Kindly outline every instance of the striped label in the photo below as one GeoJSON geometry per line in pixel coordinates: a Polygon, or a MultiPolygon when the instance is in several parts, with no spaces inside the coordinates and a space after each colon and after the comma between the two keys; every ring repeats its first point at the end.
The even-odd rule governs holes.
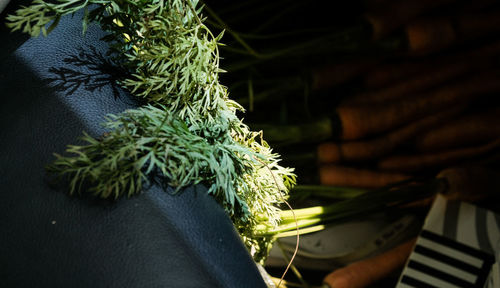
{"type": "Polygon", "coordinates": [[[405,285],[399,285],[396,287],[436,287],[441,288],[474,287],[483,288],[495,258],[490,254],[462,244],[429,231],[423,230],[417,242],[400,282],[405,285]]]}
{"type": "Polygon", "coordinates": [[[495,261],[493,243],[497,242],[499,233],[498,216],[491,212],[467,203],[455,202],[449,202],[439,196],[430,211],[413,251],[401,276],[397,288],[415,287],[430,288],[442,288],[475,287],[480,288],[491,287],[492,267],[495,261]]]}

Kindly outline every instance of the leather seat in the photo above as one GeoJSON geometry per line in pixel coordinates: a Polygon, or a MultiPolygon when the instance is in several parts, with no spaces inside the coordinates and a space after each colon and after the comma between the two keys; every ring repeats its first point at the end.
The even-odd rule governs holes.
{"type": "MultiPolygon", "coordinates": [[[[76,144],[83,130],[96,137],[105,131],[100,125],[107,113],[118,113],[139,104],[128,94],[113,85],[113,70],[97,71],[106,67],[101,61],[105,59],[106,43],[99,40],[104,34],[97,25],[91,25],[86,34],[82,37],[81,15],[62,18],[59,26],[47,37],[30,38],[18,33],[11,34],[3,27],[0,36],[0,242],[0,286],[7,287],[266,287],[256,265],[247,252],[231,222],[222,209],[206,192],[203,186],[190,187],[178,195],[154,185],[140,195],[116,201],[102,201],[90,198],[68,196],[60,185],[54,185],[44,167],[54,159],[53,153],[63,153],[67,144],[76,144]]],[[[11,2],[1,17],[10,12],[15,8],[11,2]]],[[[18,5],[26,1],[14,1],[18,5]]]]}

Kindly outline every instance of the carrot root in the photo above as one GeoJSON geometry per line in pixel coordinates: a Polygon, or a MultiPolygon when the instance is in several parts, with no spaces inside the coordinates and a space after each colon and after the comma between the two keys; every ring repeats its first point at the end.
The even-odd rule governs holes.
{"type": "Polygon", "coordinates": [[[374,257],[355,262],[343,268],[338,269],[329,274],[324,278],[324,282],[333,288],[362,288],[367,287],[386,277],[399,268],[403,267],[412,251],[417,238],[414,238],[388,251],[374,257]]]}
{"type": "Polygon", "coordinates": [[[399,173],[381,172],[365,169],[359,169],[350,167],[346,167],[334,165],[324,165],[320,167],[320,181],[322,185],[351,187],[364,188],[378,188],[401,181],[411,178],[410,176],[399,173]]]}
{"type": "Polygon", "coordinates": [[[489,153],[500,148],[500,139],[498,139],[480,146],[467,148],[457,149],[441,152],[417,155],[412,155],[392,156],[382,160],[379,162],[378,167],[383,170],[393,171],[414,172],[424,170],[422,169],[437,168],[448,165],[452,165],[458,162],[463,161],[489,153]]]}
{"type": "Polygon", "coordinates": [[[348,141],[336,143],[330,142],[320,144],[317,149],[319,163],[337,163],[343,161],[358,161],[375,159],[384,155],[401,145],[406,141],[412,139],[426,129],[428,129],[453,117],[460,113],[464,109],[464,105],[458,105],[447,110],[436,114],[430,115],[384,135],[368,140],[348,141]]]}

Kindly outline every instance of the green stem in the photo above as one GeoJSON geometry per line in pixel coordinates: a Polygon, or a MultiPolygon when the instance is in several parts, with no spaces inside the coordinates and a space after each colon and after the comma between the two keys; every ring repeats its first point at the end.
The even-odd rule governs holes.
{"type": "Polygon", "coordinates": [[[282,125],[260,124],[248,124],[255,130],[262,130],[267,141],[274,144],[284,143],[288,144],[297,143],[316,142],[329,139],[333,136],[332,126],[332,122],[330,118],[324,117],[310,123],[295,125],[282,125]]]}
{"type": "Polygon", "coordinates": [[[291,195],[296,194],[309,193],[314,196],[319,196],[332,198],[339,199],[348,199],[356,197],[364,194],[370,190],[366,189],[347,187],[332,186],[320,185],[296,185],[290,192],[291,195]]]}
{"type": "Polygon", "coordinates": [[[258,53],[251,47],[240,37],[238,33],[234,32],[212,9],[205,4],[204,8],[208,13],[214,19],[227,31],[232,35],[237,42],[241,45],[252,55],[258,58],[261,58],[260,54],[258,53]]]}
{"type": "MultiPolygon", "coordinates": [[[[315,225],[301,229],[299,229],[299,234],[302,235],[303,235],[320,231],[324,230],[326,227],[326,226],[322,224],[317,224],[319,225],[315,225]]],[[[276,238],[280,238],[296,236],[297,232],[295,231],[288,231],[286,232],[282,232],[274,235],[272,236],[276,238]]]]}
{"type": "Polygon", "coordinates": [[[259,33],[263,30],[272,25],[281,18],[286,15],[291,11],[292,11],[301,6],[304,4],[304,1],[298,1],[290,5],[287,5],[285,9],[280,9],[280,13],[275,13],[265,22],[255,29],[254,33],[259,33]]]}
{"type": "Polygon", "coordinates": [[[363,194],[352,199],[339,202],[326,206],[318,206],[300,209],[295,209],[292,214],[291,210],[280,211],[282,221],[278,228],[270,231],[263,231],[263,235],[270,235],[282,233],[294,229],[297,225],[302,228],[314,225],[325,224],[329,222],[356,216],[386,209],[398,207],[399,205],[426,198],[442,190],[445,184],[439,179],[432,179],[423,183],[416,184],[401,182],[402,187],[395,189],[391,186],[368,193],[363,194]],[[297,223],[294,222],[297,218],[297,223]]]}

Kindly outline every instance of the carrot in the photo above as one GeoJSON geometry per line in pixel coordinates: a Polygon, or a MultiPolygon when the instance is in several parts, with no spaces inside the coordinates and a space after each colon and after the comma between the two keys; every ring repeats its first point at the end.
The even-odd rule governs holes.
{"type": "Polygon", "coordinates": [[[369,70],[372,67],[377,64],[381,60],[368,59],[370,60],[365,60],[351,61],[334,65],[327,65],[322,67],[318,67],[314,69],[311,73],[311,87],[313,91],[319,91],[327,89],[350,80],[369,70]]]}
{"type": "Polygon", "coordinates": [[[498,191],[500,191],[500,171],[495,169],[488,168],[484,166],[471,165],[467,166],[460,166],[447,168],[438,173],[437,178],[445,179],[447,183],[447,188],[444,194],[445,197],[451,200],[456,200],[472,202],[476,202],[494,197],[499,198],[498,191]]]}
{"type": "Polygon", "coordinates": [[[480,66],[477,62],[473,64],[469,62],[457,62],[445,65],[430,67],[418,75],[407,80],[400,82],[385,89],[373,92],[368,92],[352,95],[351,97],[347,97],[342,103],[344,105],[380,103],[406,97],[411,94],[431,88],[456,77],[462,75],[468,71],[474,66],[480,66]]]}
{"type": "Polygon", "coordinates": [[[403,267],[412,252],[416,239],[416,237],[388,251],[373,257],[354,262],[345,267],[336,270],[326,276],[323,281],[331,287],[334,288],[362,288],[367,287],[388,276],[392,273],[403,267]]]}
{"type": "Polygon", "coordinates": [[[392,1],[376,10],[368,12],[363,16],[372,28],[372,38],[376,40],[384,37],[399,27],[414,19],[421,14],[429,11],[439,6],[442,6],[453,2],[453,0],[403,0],[399,1],[392,1]]]}
{"type": "MultiPolygon", "coordinates": [[[[436,71],[443,71],[452,70],[447,67],[455,67],[455,63],[464,63],[473,68],[483,67],[485,63],[491,62],[491,58],[500,54],[500,41],[496,41],[482,46],[478,48],[463,50],[434,58],[420,58],[417,60],[411,59],[404,62],[389,63],[373,69],[365,75],[363,80],[364,86],[368,89],[379,88],[394,83],[397,88],[390,88],[375,92],[372,94],[381,95],[387,93],[392,94],[391,90],[401,91],[401,95],[405,93],[408,94],[415,91],[424,89],[448,79],[440,77],[435,81],[427,75],[437,73],[439,77],[441,73],[436,71]],[[403,90],[400,86],[409,86],[409,88],[403,90]],[[411,79],[412,77],[423,80],[422,81],[411,79]]],[[[357,100],[352,98],[367,98],[365,102],[377,100],[375,96],[355,96],[347,98],[348,101],[357,100]]],[[[455,73],[453,73],[449,76],[455,76],[460,74],[460,70],[455,73]]],[[[366,93],[360,95],[371,94],[373,93],[366,93]]],[[[362,103],[360,101],[355,103],[362,103]]]]}
{"type": "Polygon", "coordinates": [[[497,151],[500,146],[500,139],[496,139],[488,143],[478,146],[444,151],[435,153],[412,155],[403,155],[391,156],[378,162],[378,168],[384,170],[408,172],[420,171],[426,169],[443,167],[467,160],[482,156],[491,152],[497,151]]]}
{"type": "Polygon", "coordinates": [[[500,123],[500,108],[496,108],[485,111],[477,112],[473,114],[465,115],[459,118],[441,125],[418,136],[415,140],[415,146],[418,151],[429,152],[453,148],[460,147],[464,147],[472,144],[483,143],[496,138],[500,138],[500,125],[491,125],[494,123],[500,123]]]}
{"type": "Polygon", "coordinates": [[[487,71],[457,83],[448,85],[430,92],[407,99],[403,99],[389,103],[377,103],[370,105],[339,105],[336,110],[342,128],[341,135],[341,139],[348,140],[353,140],[358,139],[399,127],[409,122],[418,118],[444,109],[448,106],[460,102],[468,103],[481,94],[496,92],[500,90],[500,81],[497,80],[500,76],[500,71],[487,71]]]}
{"type": "Polygon", "coordinates": [[[494,11],[486,13],[480,13],[464,15],[457,17],[456,23],[458,36],[463,40],[468,40],[475,39],[482,36],[488,35],[492,33],[500,31],[500,11],[494,11]]]}
{"type": "Polygon", "coordinates": [[[410,176],[400,173],[380,172],[378,171],[333,165],[321,165],[319,171],[321,184],[324,185],[348,187],[367,188],[378,188],[408,179],[410,176]]]}
{"type": "Polygon", "coordinates": [[[423,19],[407,26],[406,30],[409,52],[415,55],[422,55],[437,51],[448,47],[456,41],[457,36],[452,21],[447,18],[437,18],[435,19],[423,19]]]}
{"type": "MultiPolygon", "coordinates": [[[[429,70],[429,63],[422,61],[420,58],[419,61],[410,61],[391,63],[384,64],[379,66],[372,70],[363,77],[363,86],[369,90],[376,88],[380,88],[387,85],[392,83],[396,83],[401,80],[406,79],[421,72],[425,70],[429,70]]],[[[433,65],[430,67],[435,68],[433,65]]],[[[350,98],[346,99],[350,101],[350,98]]]]}
{"type": "Polygon", "coordinates": [[[454,54],[448,57],[441,57],[437,60],[431,61],[424,63],[407,62],[396,65],[382,67],[380,73],[375,71],[373,75],[365,77],[365,82],[369,85],[374,85],[386,84],[388,80],[397,80],[406,75],[413,76],[411,77],[378,91],[355,94],[345,98],[342,102],[343,105],[364,104],[378,103],[406,97],[411,94],[431,88],[472,71],[483,70],[497,63],[490,58],[500,55],[500,40],[494,43],[486,45],[480,48],[454,54]]]}
{"type": "Polygon", "coordinates": [[[458,15],[454,17],[421,19],[408,25],[405,30],[408,43],[409,52],[414,55],[422,55],[432,53],[449,47],[454,44],[475,39],[496,32],[500,31],[500,12],[495,12],[468,14],[470,15],[458,15]]]}
{"type": "Polygon", "coordinates": [[[412,139],[423,131],[457,115],[464,109],[464,106],[458,105],[448,110],[424,117],[389,133],[370,140],[363,140],[343,142],[328,142],[318,145],[317,150],[317,158],[319,163],[337,163],[343,161],[360,161],[374,159],[389,153],[399,146],[412,139]]]}
{"type": "Polygon", "coordinates": [[[400,209],[413,208],[419,208],[430,207],[433,203],[435,199],[435,195],[433,195],[422,199],[416,200],[412,202],[405,204],[399,206],[400,209]]]}
{"type": "Polygon", "coordinates": [[[427,89],[464,74],[465,72],[481,68],[490,67],[494,62],[489,58],[500,55],[500,41],[478,48],[453,54],[447,57],[439,57],[438,60],[422,62],[423,61],[414,61],[376,67],[380,63],[381,59],[366,59],[347,62],[335,65],[328,65],[314,69],[312,72],[312,90],[317,91],[324,90],[352,79],[355,77],[365,74],[364,79],[365,85],[369,88],[379,87],[390,82],[397,83],[387,88],[373,92],[356,94],[346,98],[343,102],[345,104],[354,104],[380,102],[405,96],[409,94],[427,89]],[[404,81],[396,82],[410,76],[415,76],[404,81]]]}
{"type": "Polygon", "coordinates": [[[457,6],[456,13],[460,14],[474,12],[479,12],[484,11],[484,10],[489,8],[495,4],[497,4],[497,0],[476,0],[472,1],[465,1],[461,3],[457,6]]]}

